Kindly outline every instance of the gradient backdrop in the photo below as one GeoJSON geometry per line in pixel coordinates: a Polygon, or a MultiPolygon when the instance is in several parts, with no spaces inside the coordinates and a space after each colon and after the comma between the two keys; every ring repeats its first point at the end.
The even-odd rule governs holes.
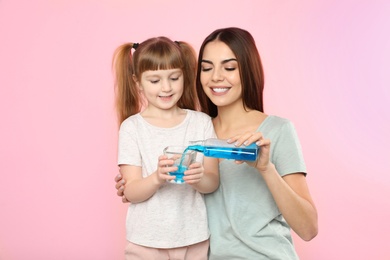
{"type": "Polygon", "coordinates": [[[18,0],[0,0],[0,260],[40,259],[105,260],[122,259],[125,242],[125,221],[126,207],[116,195],[113,178],[117,173],[116,159],[117,129],[113,103],[113,76],[111,70],[111,60],[114,48],[127,41],[142,41],[149,37],[163,35],[179,40],[190,41],[198,51],[203,39],[216,28],[231,26],[241,27],[250,31],[255,38],[264,64],[266,76],[265,104],[266,112],[288,118],[294,122],[301,140],[309,173],[307,179],[319,213],[319,235],[310,242],[304,242],[294,235],[297,249],[302,260],[363,259],[390,259],[389,237],[390,231],[390,136],[390,1],[306,0],[297,1],[275,0],[210,1],[150,0],[139,1],[127,0],[18,0]]]}

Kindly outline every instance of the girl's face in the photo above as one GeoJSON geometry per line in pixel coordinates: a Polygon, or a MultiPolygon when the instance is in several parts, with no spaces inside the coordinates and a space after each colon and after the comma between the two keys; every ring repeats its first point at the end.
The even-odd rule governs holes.
{"type": "Polygon", "coordinates": [[[181,69],[171,69],[167,70],[159,70],[151,71],[153,70],[146,71],[142,73],[140,81],[136,81],[137,85],[144,95],[148,102],[148,108],[156,108],[162,110],[168,110],[175,107],[178,101],[181,97],[183,93],[183,88],[184,84],[183,77],[183,73],[181,69]]]}
{"type": "Polygon", "coordinates": [[[204,49],[203,56],[201,60],[201,67],[200,80],[205,93],[216,106],[220,107],[233,104],[238,102],[242,103],[242,95],[241,93],[242,89],[239,71],[238,67],[238,63],[235,56],[229,47],[225,43],[218,41],[212,41],[207,44],[204,49]]]}

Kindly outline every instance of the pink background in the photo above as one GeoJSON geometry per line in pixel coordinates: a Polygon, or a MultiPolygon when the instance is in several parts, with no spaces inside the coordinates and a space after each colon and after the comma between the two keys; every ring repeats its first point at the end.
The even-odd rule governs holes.
{"type": "Polygon", "coordinates": [[[311,242],[304,242],[294,236],[298,252],[303,260],[356,259],[390,259],[389,239],[390,201],[390,123],[390,32],[390,1],[321,0],[281,1],[270,0],[214,1],[146,0],[142,1],[124,0],[52,0],[20,1],[2,0],[0,6],[0,260],[39,259],[122,259],[125,237],[124,225],[126,208],[115,194],[113,178],[117,174],[116,159],[117,129],[113,103],[111,60],[114,48],[127,41],[142,41],[151,36],[165,35],[175,40],[189,40],[197,50],[205,36],[218,27],[237,26],[249,30],[255,38],[263,59],[266,76],[265,104],[267,113],[290,118],[295,124],[302,143],[309,173],[307,180],[319,211],[319,235],[311,242]]]}

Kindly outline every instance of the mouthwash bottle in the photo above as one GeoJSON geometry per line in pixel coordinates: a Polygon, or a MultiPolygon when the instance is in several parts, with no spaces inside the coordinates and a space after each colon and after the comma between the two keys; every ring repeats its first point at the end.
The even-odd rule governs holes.
{"type": "Polygon", "coordinates": [[[192,150],[203,153],[205,156],[210,157],[229,159],[248,161],[256,161],[259,151],[259,147],[254,143],[247,146],[242,145],[238,147],[233,144],[229,144],[226,140],[211,138],[206,140],[190,142],[193,143],[187,147],[187,150],[192,150]]]}

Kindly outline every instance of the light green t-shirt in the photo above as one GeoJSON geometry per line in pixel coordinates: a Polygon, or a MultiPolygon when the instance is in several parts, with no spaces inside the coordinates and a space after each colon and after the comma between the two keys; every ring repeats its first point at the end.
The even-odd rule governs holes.
{"type": "MultiPolygon", "coordinates": [[[[215,192],[205,196],[210,230],[211,234],[209,260],[246,259],[244,260],[278,259],[283,260],[298,259],[293,243],[289,226],[280,213],[266,184],[258,171],[244,163],[239,165],[229,160],[223,160],[220,164],[220,188],[215,192]]],[[[258,131],[271,140],[271,160],[275,165],[278,173],[282,176],[292,173],[301,172],[306,173],[306,168],[302,154],[301,147],[294,126],[289,120],[274,116],[268,116],[259,127],[258,131]]]]}

